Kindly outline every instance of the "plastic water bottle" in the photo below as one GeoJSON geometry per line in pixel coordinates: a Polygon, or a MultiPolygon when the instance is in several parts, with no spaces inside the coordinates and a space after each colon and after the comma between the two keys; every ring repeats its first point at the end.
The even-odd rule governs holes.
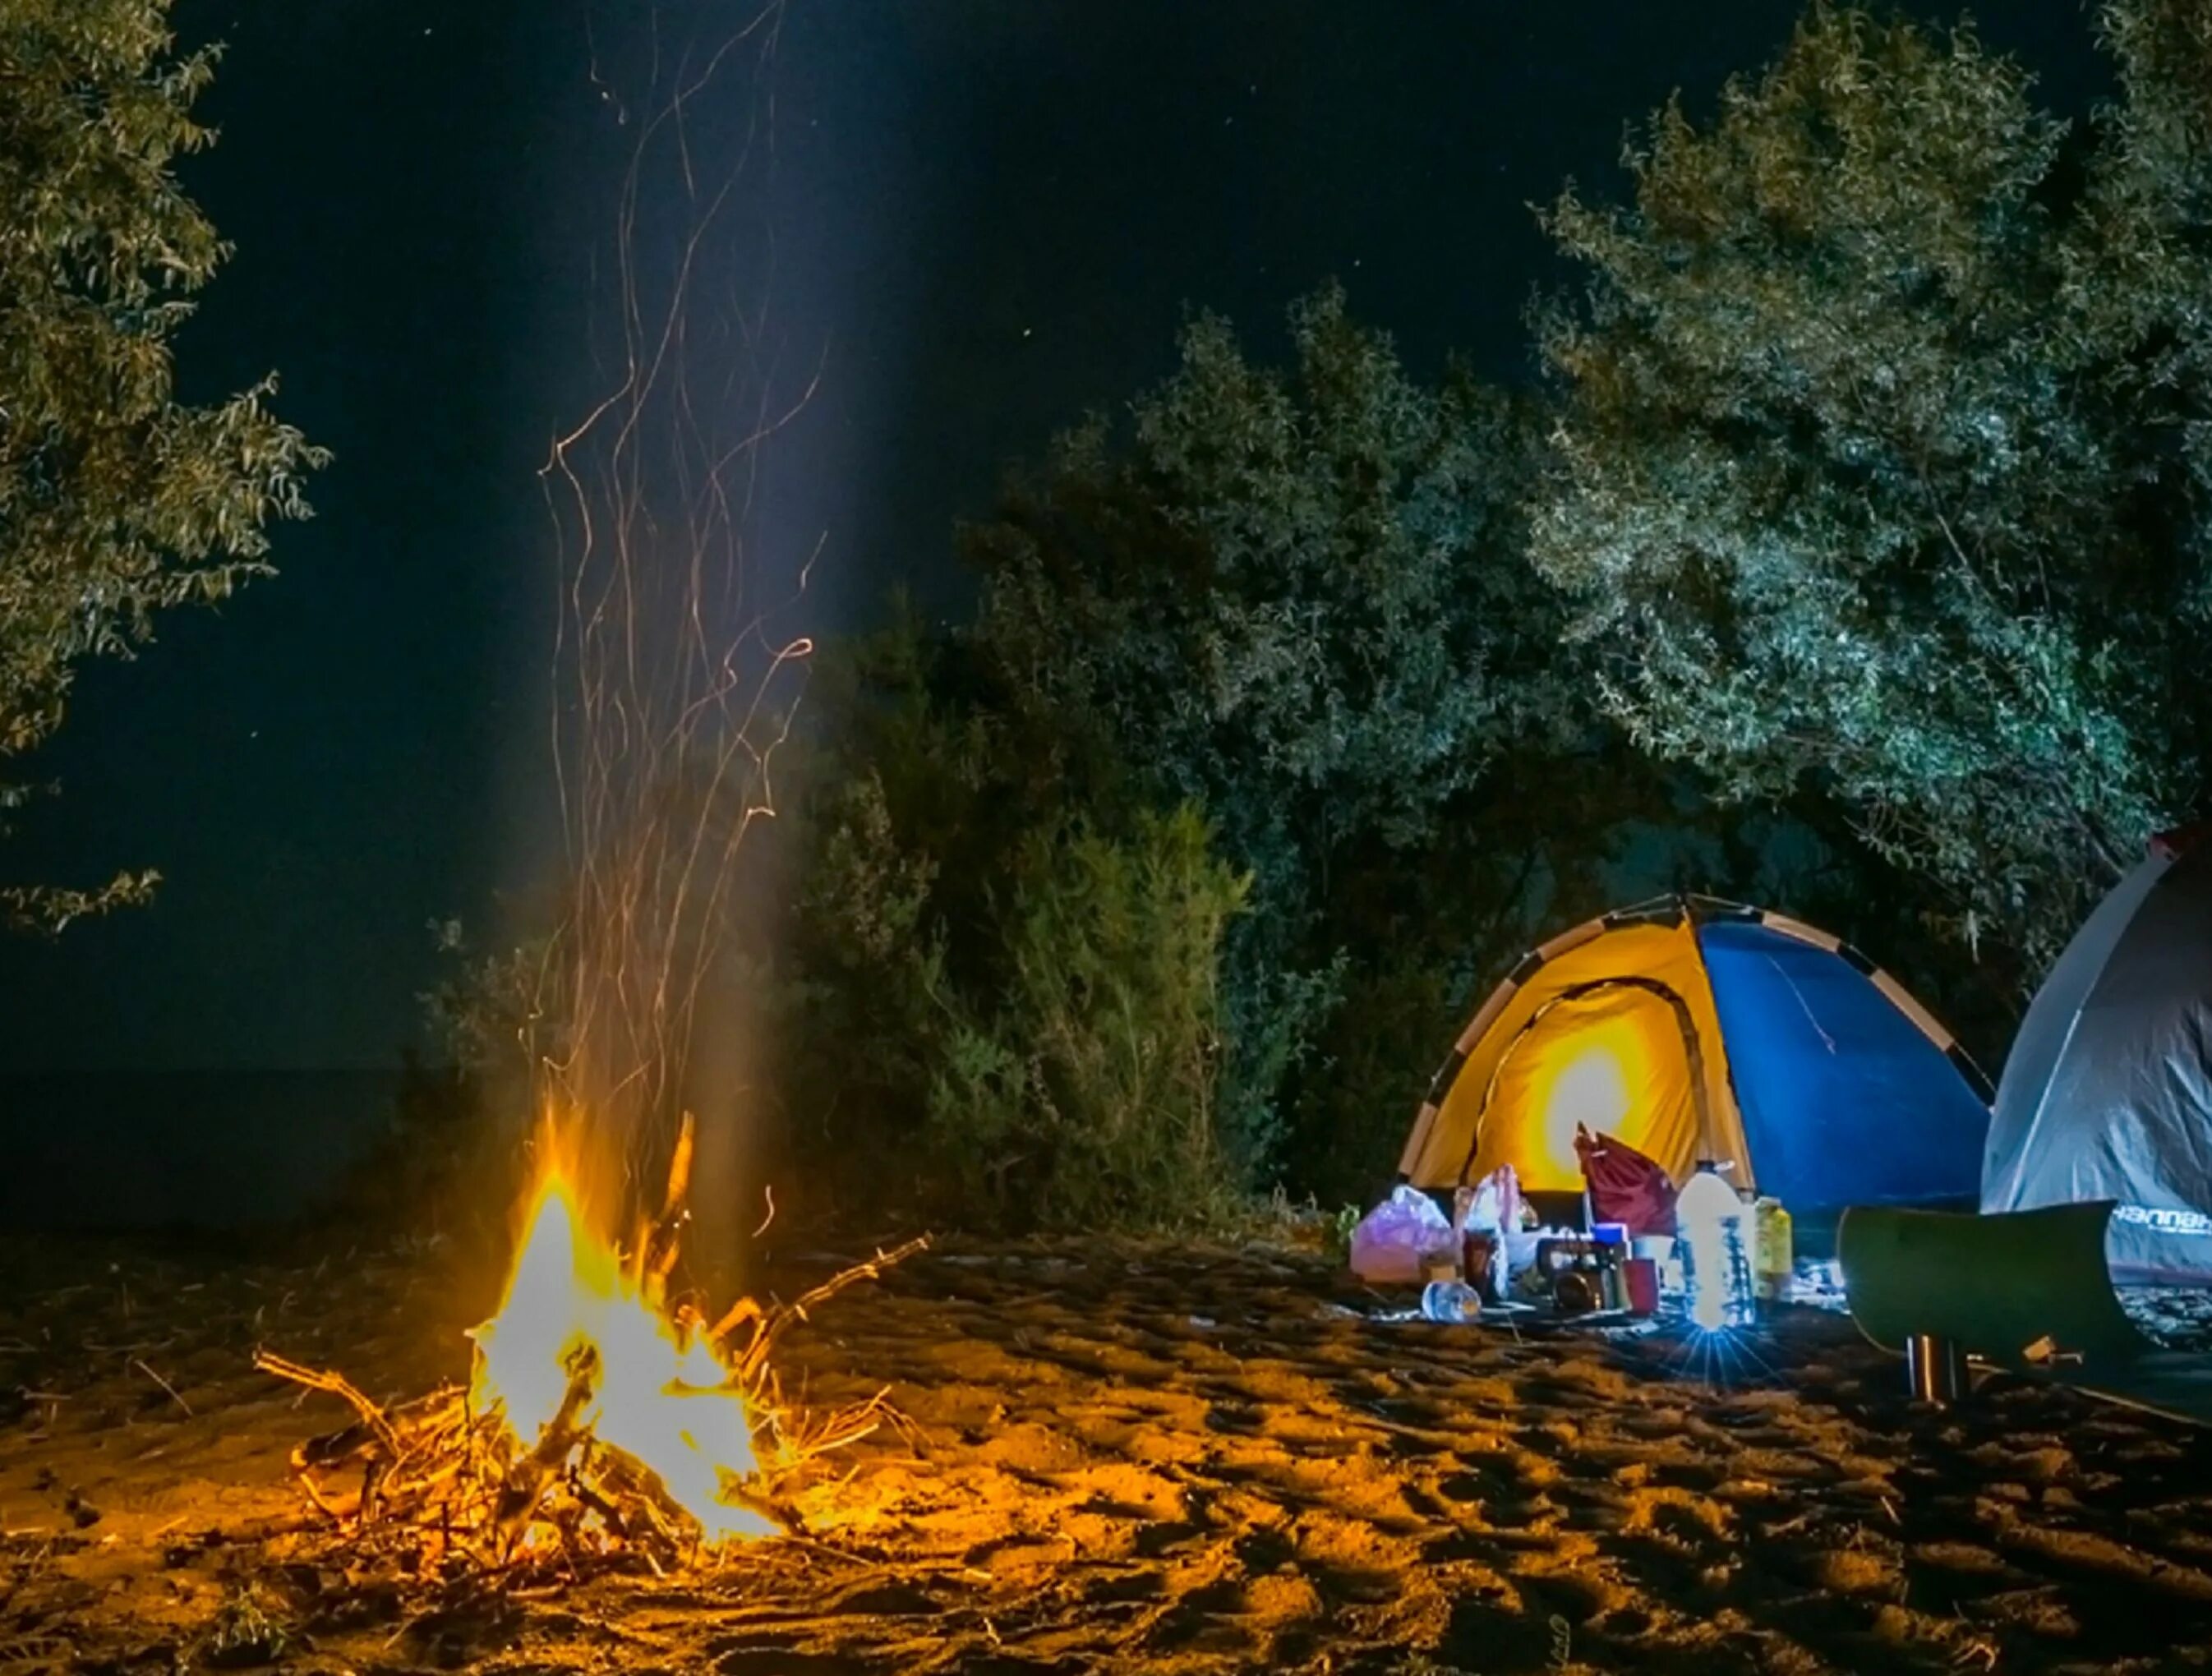
{"type": "Polygon", "coordinates": [[[1476,1289],[1458,1279],[1431,1281],[1424,1289],[1421,1297],[1422,1315],[1431,1321],[1459,1324],[1478,1321],[1481,1312],[1481,1298],[1476,1289]]]}
{"type": "Polygon", "coordinates": [[[1693,1325],[1708,1332],[1750,1326],[1754,1317],[1752,1236],[1746,1225],[1747,1208],[1738,1193],[1723,1180],[1716,1164],[1703,1162],[1681,1191],[1676,1204],[1678,1224],[1686,1259],[1689,1311],[1693,1325]]]}

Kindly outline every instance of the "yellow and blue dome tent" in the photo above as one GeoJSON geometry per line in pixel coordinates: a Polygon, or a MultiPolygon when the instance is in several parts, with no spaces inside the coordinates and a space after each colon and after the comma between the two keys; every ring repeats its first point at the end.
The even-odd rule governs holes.
{"type": "Polygon", "coordinates": [[[1579,1190],[1578,1126],[1615,1138],[1654,1158],[1679,1184],[1702,1159],[1727,1163],[1735,1185],[1776,1197],[1795,1211],[1826,1211],[1855,1204],[1936,1205],[1976,1199],[1990,1116],[1990,1085],[1962,1048],[1902,986],[1841,939],[1778,914],[1703,897],[1670,897],[1611,913],[1565,932],[1526,956],[1480,1008],[1431,1084],[1401,1159],[1401,1178],[1424,1190],[1446,1192],[1510,1163],[1530,1193],[1579,1190]]]}

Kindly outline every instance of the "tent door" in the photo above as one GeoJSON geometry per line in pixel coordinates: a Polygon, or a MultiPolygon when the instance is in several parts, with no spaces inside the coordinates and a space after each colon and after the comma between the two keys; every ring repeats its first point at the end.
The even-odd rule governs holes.
{"type": "Polygon", "coordinates": [[[1564,989],[1526,1020],[1501,1054],[1486,1086],[1460,1180],[1476,1181],[1503,1163],[1511,1163],[1530,1192],[1579,1190],[1582,1175],[1572,1142],[1578,1125],[1617,1138],[1650,1155],[1679,1181],[1712,1144],[1703,1049],[1688,1006],[1673,987],[1645,976],[1605,977],[1564,989]]]}

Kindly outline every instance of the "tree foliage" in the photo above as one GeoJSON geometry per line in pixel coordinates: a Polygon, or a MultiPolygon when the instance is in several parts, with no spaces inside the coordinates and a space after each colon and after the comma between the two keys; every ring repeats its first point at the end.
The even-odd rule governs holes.
{"type": "Polygon", "coordinates": [[[1096,418],[1071,433],[962,543],[981,585],[974,618],[939,634],[909,621],[822,672],[814,787],[805,799],[801,909],[782,945],[794,1014],[780,1023],[804,1157],[886,1155],[858,1133],[901,1136],[894,1154],[962,1200],[1058,1219],[1189,1218],[1214,1199],[1281,1184],[1336,1193],[1370,1190],[1467,1008],[1553,917],[1598,910],[1633,821],[1683,823],[1681,774],[1642,760],[1595,716],[1559,595],[1528,564],[1524,509],[1538,480],[1539,434],[1527,408],[1455,374],[1425,385],[1329,289],[1293,308],[1284,365],[1255,359],[1218,318],[1189,324],[1177,369],[1116,420],[1096,418]],[[1073,1136],[1142,1138],[1109,1160],[1088,1155],[1073,1136]],[[987,1173],[1037,1163],[1017,1194],[987,1173]],[[1157,1046],[1138,1061],[1113,1048],[1130,1031],[1157,1046]],[[1077,1166],[1099,1189],[1075,1196],[1061,1177],[1077,1166]]]}
{"type": "Polygon", "coordinates": [[[955,1113],[1000,1157],[1054,1122],[1038,1091],[1049,1010],[1010,1000],[1030,975],[1134,957],[1082,914],[1036,905],[1133,876],[1156,811],[1202,811],[1220,860],[1250,880],[1240,912],[1200,916],[1220,944],[1213,1152],[1237,1186],[1371,1182],[1473,999],[1538,932],[1643,888],[1715,890],[1778,902],[1875,947],[1986,1048],[2001,1041],[2007,1009],[2149,832],[2198,797],[2209,715],[2193,673],[2206,603],[2208,209],[2212,207],[2212,27],[2188,5],[2124,0],[2105,15],[2123,97],[2079,131],[2038,108],[2025,74],[1974,39],[1815,5],[1773,69],[1727,87],[1709,121],[1670,106],[1637,137],[1624,204],[1563,196],[1547,222],[1585,283],[1538,313],[1547,388],[1536,401],[1413,375],[1329,290],[1296,307],[1280,367],[1251,356],[1224,321],[1200,316],[1164,383],[1068,435],[962,543],[981,581],[975,619],[877,666],[900,701],[878,707],[818,866],[853,950],[839,984],[910,999],[875,1041],[933,1057],[878,1071],[940,1143],[955,1113]]]}
{"type": "Polygon", "coordinates": [[[981,632],[1027,690],[1071,716],[1091,715],[1127,757],[1213,812],[1231,845],[1288,883],[1340,844],[1371,834],[1401,844],[1432,832],[1440,806],[1564,705],[1554,604],[1516,561],[1515,530],[1528,462],[1527,434],[1508,402],[1462,380],[1430,391],[1406,373],[1387,338],[1350,320],[1342,295],[1331,288],[1292,310],[1287,373],[1249,359],[1227,321],[1202,315],[1185,331],[1177,373],[1133,404],[1127,432],[1097,418],[1063,439],[1040,478],[1013,485],[997,519],[968,531],[963,547],[986,582],[981,632]]]}
{"type": "MultiPolygon", "coordinates": [[[[75,671],[88,657],[126,656],[150,638],[156,614],[173,606],[216,600],[266,567],[268,521],[306,515],[301,478],[325,457],[266,410],[273,379],[209,407],[176,400],[171,341],[227,251],[179,183],[172,166],[212,138],[190,112],[214,71],[214,50],[179,56],[167,27],[167,0],[13,0],[0,11],[0,759],[21,759],[60,726],[75,671]]],[[[152,877],[140,873],[94,890],[9,888],[0,901],[20,920],[50,926],[143,894],[152,877]]],[[[0,810],[20,806],[27,787],[3,785],[0,810]]]]}
{"type": "Polygon", "coordinates": [[[1586,713],[1560,637],[1561,608],[1525,563],[1521,519],[1537,440],[1524,409],[1455,373],[1432,388],[1406,371],[1388,337],[1351,319],[1342,294],[1330,288],[1292,308],[1285,367],[1255,361],[1222,319],[1200,315],[1187,327],[1175,373],[1133,404],[1125,423],[1097,417],[1061,440],[1040,473],[1012,485],[996,519],[967,531],[963,546],[983,580],[977,637],[1042,728],[1117,765],[1127,794],[1203,808],[1225,857],[1254,877],[1250,912],[1232,926],[1224,983],[1231,1126],[1255,1161],[1285,1139],[1304,1150],[1322,1131],[1395,1126],[1419,1094],[1428,1051],[1389,1059],[1371,1053],[1378,1018],[1433,1030],[1494,953],[1483,938],[1520,919],[1548,872],[1522,845],[1468,843],[1469,821],[1514,822],[1504,790],[1577,738],[1586,713]],[[1434,889],[1415,912],[1407,883],[1418,877],[1434,889]],[[1405,998],[1418,992],[1432,1005],[1409,1015],[1405,998]]]}
{"type": "Polygon", "coordinates": [[[1742,893],[1802,913],[1880,951],[1985,1048],[2001,1041],[2008,1009],[2150,831],[2200,799],[2212,710],[2199,694],[2212,507],[2212,18],[2183,0],[2113,0],[2102,21],[2121,95],[2078,129],[2038,107],[2027,76],[1974,38],[1815,4],[1773,68],[1726,87],[1710,119],[1670,105],[1634,137],[1626,203],[1564,194],[1546,222],[1583,282],[1537,313],[1547,389],[1534,400],[1417,377],[1328,290],[1296,307],[1281,367],[1253,357],[1221,319],[1193,320],[1174,374],[1120,414],[1079,427],[962,542],[981,584],[971,622],[884,641],[834,730],[843,767],[814,800],[799,967],[825,1097],[889,1113],[959,1191],[1076,1220],[1200,1202],[1193,1181],[1342,1187],[1374,1180],[1467,1006],[1537,932],[1640,887],[1742,893]],[[1084,1153],[1076,1134],[1137,1135],[1176,1186],[1084,1153]],[[1170,1052],[1120,1075],[1113,1032],[1141,1016],[1170,1052]],[[1113,1188],[1071,1197],[1060,1165],[1113,1188]],[[1098,1121],[1145,1104],[1163,1127],[1098,1121]],[[990,1170],[1043,1169],[1013,1195],[990,1170]]]}
{"type": "Polygon", "coordinates": [[[1963,28],[1944,34],[1820,5],[1763,77],[1731,82],[1706,124],[1670,105],[1631,147],[1632,201],[1603,207],[1567,191],[1547,223],[1587,282],[1541,321],[1541,348],[1561,397],[1556,472],[1534,518],[1534,556],[1576,598],[1577,637],[1601,651],[1608,707],[1646,747],[1710,771],[1725,793],[1769,798],[1807,788],[1842,805],[1879,852],[1941,883],[1960,927],[2046,956],[2158,822],[2195,795],[2197,771],[2187,672],[2203,622],[2195,436],[2162,416],[2197,402],[2197,123],[2185,82],[2165,75],[2156,110],[2142,98],[2175,39],[2202,47],[2189,8],[2121,5],[2110,14],[2128,70],[2128,103],[2088,155],[2032,101],[2027,76],[1963,28]]]}
{"type": "Polygon", "coordinates": [[[964,637],[932,637],[910,618],[824,667],[822,693],[836,743],[817,760],[799,805],[806,864],[796,914],[781,935],[783,1005],[777,1029],[800,1168],[860,1197],[955,1212],[970,1227],[1188,1227],[1217,1221],[1237,1200],[1243,1183],[1219,1126],[1219,963],[1224,927],[1243,907],[1247,881],[1213,854],[1203,821],[1188,806],[1159,813],[1105,796],[1068,799],[1058,752],[1012,722],[1006,695],[964,637]]]}

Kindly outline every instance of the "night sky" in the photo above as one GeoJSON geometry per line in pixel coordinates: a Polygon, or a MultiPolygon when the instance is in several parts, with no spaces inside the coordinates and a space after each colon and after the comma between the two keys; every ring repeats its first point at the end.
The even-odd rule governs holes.
{"type": "MultiPolygon", "coordinates": [[[[642,51],[653,11],[553,0],[179,0],[184,35],[231,45],[207,109],[224,138],[189,178],[237,252],[181,346],[187,391],[210,397],[278,368],[282,412],[338,456],[312,488],[318,520],[276,532],[280,574],[214,613],[172,617],[141,662],[89,672],[45,769],[66,787],[5,852],[9,875],[90,880],[124,865],[155,865],[167,876],[157,905],[42,943],[0,943],[0,1068],[376,1066],[394,1060],[434,969],[427,920],[476,918],[533,843],[550,559],[536,468],[592,385],[592,263],[630,134],[619,78],[642,51]]],[[[788,0],[772,66],[774,164],[749,174],[740,225],[775,234],[771,318],[795,357],[823,356],[820,395],[774,452],[763,541],[785,552],[827,537],[807,626],[834,632],[902,579],[952,601],[951,522],[988,509],[995,474],[1089,408],[1118,403],[1165,371],[1185,305],[1221,308],[1269,341],[1285,303],[1330,275],[1425,368],[1456,349],[1497,377],[1526,377],[1522,307],[1548,272],[1528,209],[1571,175],[1611,191],[1623,124],[1680,87],[1701,105],[1729,70],[1756,68],[1782,41],[1798,9],[1788,0],[1620,0],[1575,6],[1480,0],[1350,5],[1254,0],[788,0]]],[[[2028,58],[2059,109],[2084,109],[2102,76],[2079,0],[2013,0],[1984,33],[2028,58]]],[[[658,9],[664,44],[726,34],[751,7],[673,3],[658,9]]]]}

